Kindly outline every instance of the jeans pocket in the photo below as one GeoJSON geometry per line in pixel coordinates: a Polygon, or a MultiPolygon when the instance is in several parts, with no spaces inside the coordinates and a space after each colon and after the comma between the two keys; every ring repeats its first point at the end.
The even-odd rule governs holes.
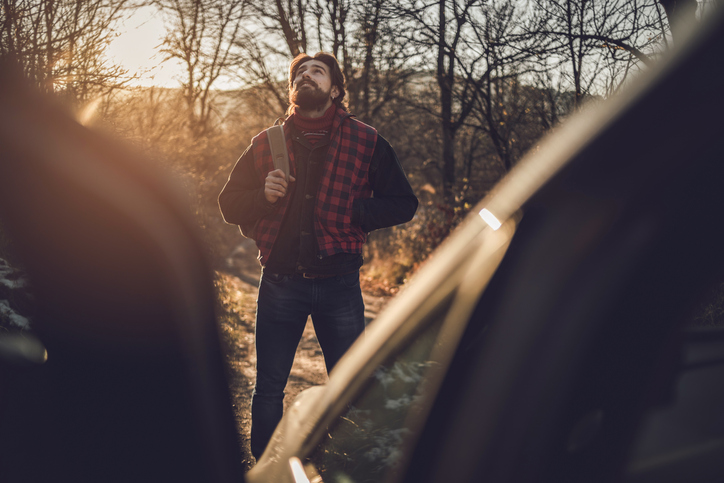
{"type": "Polygon", "coordinates": [[[265,272],[262,276],[262,280],[277,285],[281,284],[289,277],[284,274],[278,274],[269,272],[265,272]]]}
{"type": "Polygon", "coordinates": [[[350,288],[354,287],[359,286],[359,271],[354,272],[337,276],[338,283],[339,283],[345,287],[350,288]]]}

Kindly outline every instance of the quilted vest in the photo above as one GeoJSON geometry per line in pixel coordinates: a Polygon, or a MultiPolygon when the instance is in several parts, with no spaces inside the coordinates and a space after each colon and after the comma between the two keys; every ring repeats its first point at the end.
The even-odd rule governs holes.
{"type": "MultiPolygon", "coordinates": [[[[315,234],[319,249],[320,258],[343,252],[361,253],[367,234],[358,226],[353,226],[351,221],[353,200],[371,197],[372,193],[368,178],[370,163],[377,139],[377,133],[375,129],[355,119],[342,109],[338,109],[332,126],[331,135],[315,206],[315,234]]],[[[259,258],[262,265],[268,260],[283,220],[290,197],[287,195],[276,202],[274,211],[259,221],[255,229],[254,238],[259,249],[259,258]]],[[[274,169],[266,131],[263,131],[252,140],[252,146],[256,172],[262,186],[267,174],[274,169]]],[[[283,123],[290,162],[290,172],[293,177],[296,173],[291,128],[293,121],[291,116],[283,123]]]]}

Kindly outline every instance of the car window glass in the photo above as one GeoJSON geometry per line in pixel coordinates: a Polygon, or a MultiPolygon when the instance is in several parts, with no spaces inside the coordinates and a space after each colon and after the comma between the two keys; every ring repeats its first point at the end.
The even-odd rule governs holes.
{"type": "Polygon", "coordinates": [[[410,418],[420,406],[424,396],[421,385],[427,371],[434,362],[430,361],[430,355],[452,299],[447,297],[429,314],[430,320],[421,334],[399,354],[380,366],[369,380],[367,387],[343,415],[339,417],[309,458],[325,482],[343,482],[347,483],[380,482],[396,468],[402,454],[401,447],[405,437],[410,433],[410,418]]]}
{"type": "Polygon", "coordinates": [[[440,377],[448,365],[470,315],[480,295],[501,261],[515,230],[516,218],[511,218],[496,229],[479,232],[452,263],[456,267],[445,280],[407,320],[417,329],[399,343],[389,357],[367,379],[362,390],[328,428],[307,459],[312,473],[318,473],[325,482],[353,483],[395,481],[395,474],[403,463],[403,452],[413,443],[420,428],[419,424],[425,420],[441,381],[440,377]]]}

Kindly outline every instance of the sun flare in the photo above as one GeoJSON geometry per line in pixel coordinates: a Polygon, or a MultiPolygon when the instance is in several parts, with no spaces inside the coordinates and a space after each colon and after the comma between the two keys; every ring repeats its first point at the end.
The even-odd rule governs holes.
{"type": "Polygon", "coordinates": [[[163,54],[159,52],[165,32],[163,20],[157,8],[146,6],[137,9],[128,17],[119,22],[117,29],[117,36],[110,44],[107,51],[108,57],[128,71],[128,75],[137,76],[131,85],[173,87],[178,85],[177,78],[181,71],[177,64],[171,60],[163,62],[163,54]]]}

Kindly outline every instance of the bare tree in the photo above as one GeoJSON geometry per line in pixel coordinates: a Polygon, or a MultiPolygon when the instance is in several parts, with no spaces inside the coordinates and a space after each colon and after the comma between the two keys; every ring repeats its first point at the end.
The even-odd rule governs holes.
{"type": "Polygon", "coordinates": [[[442,136],[442,180],[444,197],[449,200],[453,198],[453,186],[455,182],[455,138],[458,130],[463,124],[473,108],[473,103],[468,84],[460,81],[460,51],[464,45],[464,39],[475,8],[481,8],[485,3],[481,0],[440,0],[428,3],[413,0],[400,4],[397,8],[398,15],[403,18],[407,28],[403,33],[410,41],[418,45],[423,54],[420,60],[424,62],[428,56],[436,61],[431,65],[425,62],[427,68],[431,68],[439,90],[439,111],[435,113],[439,119],[442,136]]]}
{"type": "MultiPolygon", "coordinates": [[[[327,0],[324,6],[317,0],[316,0],[317,8],[318,13],[324,12],[322,15],[317,14],[317,28],[321,48],[325,30],[328,30],[331,38],[331,51],[338,59],[342,59],[342,69],[348,71],[350,68],[350,63],[348,47],[348,26],[352,24],[351,19],[351,4],[350,0],[327,0]],[[329,17],[328,29],[325,29],[324,17],[324,13],[329,17]]],[[[380,4],[379,0],[372,3],[380,4]]]]}
{"type": "Polygon", "coordinates": [[[310,17],[320,15],[318,6],[307,0],[275,0],[271,2],[264,0],[251,0],[243,31],[235,41],[237,69],[234,76],[241,85],[261,86],[262,104],[280,117],[286,110],[288,106],[286,90],[286,71],[289,63],[289,59],[307,50],[310,17]]]}
{"type": "Polygon", "coordinates": [[[390,10],[392,0],[375,0],[360,3],[349,0],[295,0],[297,1],[255,2],[246,23],[246,33],[237,43],[239,50],[239,80],[244,84],[264,87],[268,108],[281,115],[288,107],[286,76],[290,59],[302,52],[326,51],[333,53],[339,62],[348,84],[347,88],[350,107],[361,119],[371,122],[394,97],[413,72],[408,66],[411,56],[406,45],[397,38],[391,24],[395,19],[390,10]]]}
{"type": "Polygon", "coordinates": [[[136,5],[127,0],[44,0],[39,2],[31,0],[2,0],[2,9],[0,13],[0,58],[21,72],[27,81],[44,91],[64,96],[71,105],[78,106],[124,86],[131,78],[119,65],[110,65],[105,57],[105,50],[112,38],[114,23],[136,5]]]}
{"type": "Polygon", "coordinates": [[[470,84],[475,100],[473,112],[480,130],[487,135],[504,170],[508,171],[527,148],[540,134],[536,129],[533,135],[530,122],[534,90],[522,81],[535,72],[535,64],[529,60],[541,55],[547,48],[547,40],[534,34],[545,20],[538,12],[527,8],[527,2],[508,0],[499,0],[488,5],[472,25],[473,35],[467,47],[469,60],[463,64],[466,82],[470,84]]]}
{"type": "Polygon", "coordinates": [[[252,31],[243,35],[237,42],[238,52],[238,68],[235,73],[235,78],[244,85],[250,85],[256,87],[257,92],[260,96],[261,105],[270,112],[276,113],[276,117],[281,116],[288,108],[286,73],[286,68],[288,64],[288,55],[282,55],[272,49],[268,41],[263,40],[263,35],[261,38],[252,31]]]}
{"type": "Polygon", "coordinates": [[[510,0],[487,1],[471,0],[440,0],[428,3],[412,0],[401,5],[397,10],[410,26],[406,34],[420,49],[421,63],[433,71],[439,94],[435,115],[439,118],[442,137],[441,167],[444,197],[451,203],[455,197],[454,187],[458,179],[457,136],[459,130],[469,122],[473,122],[471,114],[476,113],[479,128],[490,135],[505,166],[510,164],[505,141],[501,137],[501,124],[509,114],[503,103],[506,99],[502,89],[507,79],[517,77],[525,62],[533,53],[531,36],[525,26],[534,16],[523,10],[523,3],[510,0]],[[435,64],[427,63],[431,58],[435,64]]]}
{"type": "Polygon", "coordinates": [[[182,128],[184,120],[177,115],[184,107],[184,101],[175,90],[159,87],[150,87],[123,92],[109,100],[109,114],[114,121],[113,126],[114,132],[127,141],[144,149],[159,150],[170,147],[176,148],[185,144],[179,141],[185,136],[182,128]]]}
{"type": "Polygon", "coordinates": [[[212,115],[215,108],[213,101],[213,85],[239,63],[234,53],[238,40],[242,34],[242,23],[247,5],[246,0],[156,0],[156,4],[164,14],[168,24],[167,33],[164,39],[162,51],[166,55],[166,59],[177,59],[183,64],[185,77],[181,82],[183,94],[186,103],[188,126],[193,136],[199,137],[208,133],[211,128],[212,115]]]}
{"type": "Polygon", "coordinates": [[[625,81],[631,71],[639,69],[639,65],[651,66],[658,48],[665,40],[668,24],[662,22],[655,3],[649,0],[536,0],[536,8],[545,14],[547,22],[537,34],[554,42],[544,56],[549,68],[555,70],[566,78],[575,94],[573,106],[578,107],[587,95],[605,95],[614,91],[625,81]],[[623,69],[614,68],[623,65],[623,69]]]}
{"type": "MultiPolygon", "coordinates": [[[[345,53],[345,72],[348,82],[349,102],[351,109],[361,120],[379,125],[386,123],[390,109],[400,110],[400,100],[406,98],[406,89],[412,78],[418,71],[415,46],[399,35],[401,19],[397,17],[394,10],[396,2],[388,0],[375,0],[354,6],[351,12],[348,30],[350,38],[345,53]]],[[[391,115],[393,121],[398,116],[391,115]]]]}
{"type": "MultiPolygon", "coordinates": [[[[254,18],[259,24],[255,32],[264,32],[276,37],[280,34],[287,47],[287,53],[293,57],[307,51],[308,37],[308,13],[312,11],[314,7],[309,0],[255,0],[252,4],[255,14],[254,18]]],[[[278,54],[281,49],[275,49],[278,54]]]]}

